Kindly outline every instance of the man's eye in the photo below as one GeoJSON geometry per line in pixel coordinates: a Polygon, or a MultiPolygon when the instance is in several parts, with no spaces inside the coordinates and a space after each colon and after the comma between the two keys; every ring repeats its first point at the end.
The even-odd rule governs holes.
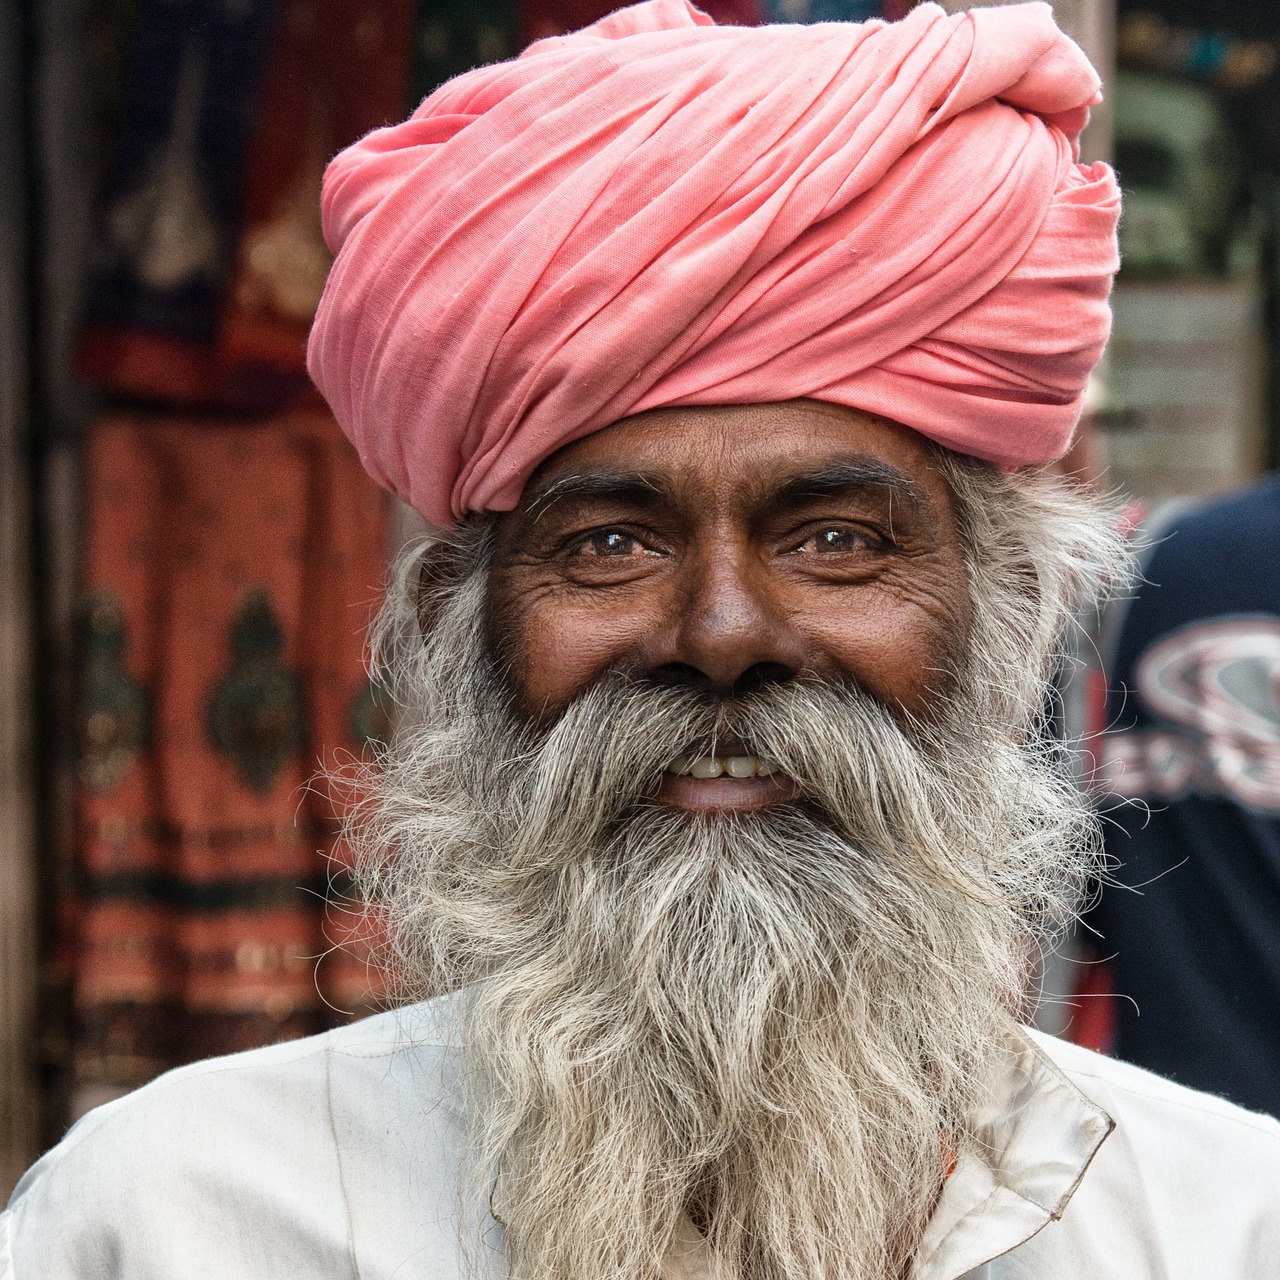
{"type": "Polygon", "coordinates": [[[618,530],[607,530],[592,534],[581,540],[574,549],[577,554],[594,557],[623,557],[641,553],[645,550],[636,538],[629,534],[618,530]]]}
{"type": "Polygon", "coordinates": [[[832,526],[820,530],[811,536],[797,549],[802,552],[835,553],[846,553],[864,549],[870,540],[865,532],[846,526],[832,526]]]}

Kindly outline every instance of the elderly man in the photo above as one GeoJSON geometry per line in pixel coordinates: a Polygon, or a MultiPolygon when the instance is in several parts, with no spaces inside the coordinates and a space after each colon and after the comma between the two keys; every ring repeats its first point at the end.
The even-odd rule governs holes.
{"type": "Polygon", "coordinates": [[[376,648],[406,707],[401,735],[360,785],[349,834],[409,1004],[330,1035],[185,1068],[87,1117],[23,1179],[0,1232],[5,1278],[517,1277],[521,1280],[956,1280],[1262,1277],[1280,1258],[1280,1125],[1017,1027],[1028,961],[1095,867],[1091,823],[1038,732],[1047,676],[1072,605],[1124,565],[1104,513],[1035,469],[1067,448],[1086,378],[1104,343],[1118,201],[1110,171],[1074,158],[1098,80],[1041,4],[949,16],[925,4],[899,24],[719,29],[681,0],[654,0],[445,85],[404,124],[375,133],[333,161],[325,186],[326,231],[338,256],[311,342],[311,371],[373,474],[420,509],[438,534],[399,567],[376,648]]]}

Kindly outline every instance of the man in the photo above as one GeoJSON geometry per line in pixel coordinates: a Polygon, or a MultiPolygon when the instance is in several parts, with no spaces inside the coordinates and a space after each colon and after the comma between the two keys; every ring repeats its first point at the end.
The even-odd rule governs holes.
{"type": "Polygon", "coordinates": [[[1093,828],[1038,731],[1053,654],[1077,597],[1122,566],[1106,514],[1032,469],[1066,449],[1087,375],[1104,342],[1118,200],[1110,172],[1073,159],[1097,78],[1040,4],[951,17],[927,4],[896,25],[716,29],[680,0],[655,0],[444,86],[405,125],[373,134],[330,166],[324,213],[337,258],[311,343],[311,370],[372,472],[422,510],[440,534],[401,566],[378,631],[378,657],[406,701],[403,729],[353,803],[350,835],[405,994],[451,993],[319,1038],[186,1068],[90,1116],[23,1179],[1,1236],[14,1277],[457,1277],[797,1280],[1260,1276],[1280,1243],[1280,1131],[1274,1122],[1017,1028],[1026,968],[1093,866],[1093,828]]]}
{"type": "Polygon", "coordinates": [[[1258,1110],[1280,1114],[1280,860],[1280,562],[1268,551],[1280,541],[1280,476],[1198,507],[1175,503],[1154,513],[1144,532],[1153,545],[1134,599],[1114,602],[1106,620],[1109,734],[1100,741],[1098,783],[1108,814],[1107,843],[1115,875],[1088,920],[1112,972],[1105,988],[1131,997],[1110,1004],[1117,1056],[1258,1110]]]}

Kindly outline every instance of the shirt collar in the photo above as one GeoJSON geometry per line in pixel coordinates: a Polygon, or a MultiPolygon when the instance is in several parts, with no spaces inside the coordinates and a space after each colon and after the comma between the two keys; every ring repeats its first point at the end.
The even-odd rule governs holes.
{"type": "Polygon", "coordinates": [[[1100,1146],[1115,1126],[1111,1117],[1079,1089],[1023,1029],[1015,1029],[974,1123],[975,1145],[961,1154],[923,1237],[913,1272],[913,1280],[951,1280],[1020,1246],[1063,1213],[1100,1146]]]}

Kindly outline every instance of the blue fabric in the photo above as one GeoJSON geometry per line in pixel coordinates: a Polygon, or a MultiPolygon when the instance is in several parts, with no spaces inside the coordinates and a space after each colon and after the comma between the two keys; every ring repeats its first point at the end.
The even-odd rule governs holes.
{"type": "Polygon", "coordinates": [[[90,319],[113,326],[139,329],[205,343],[214,341],[237,220],[241,178],[278,0],[147,0],[138,17],[125,85],[125,108],[114,146],[112,180],[103,212],[98,265],[89,303],[90,319]]]}
{"type": "Polygon", "coordinates": [[[1109,680],[1108,724],[1102,755],[1114,794],[1108,812],[1106,844],[1124,888],[1109,887],[1089,920],[1103,935],[1096,945],[1113,959],[1118,1000],[1116,1054],[1195,1088],[1225,1095],[1239,1104],[1280,1115],[1280,475],[1178,518],[1149,561],[1144,584],[1127,610],[1109,680]]]}
{"type": "Polygon", "coordinates": [[[767,22],[859,22],[884,16],[882,0],[765,0],[763,6],[767,22]]]}

